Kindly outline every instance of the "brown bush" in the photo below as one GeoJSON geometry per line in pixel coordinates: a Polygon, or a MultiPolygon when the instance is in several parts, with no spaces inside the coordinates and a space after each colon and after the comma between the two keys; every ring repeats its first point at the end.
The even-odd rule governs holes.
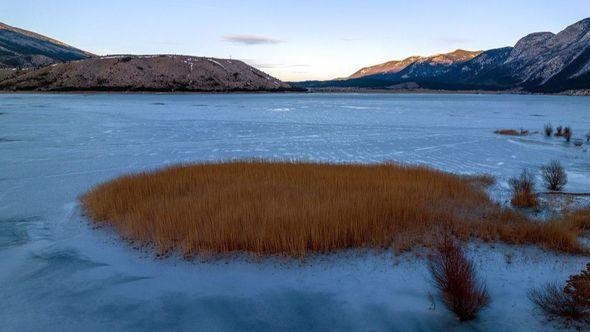
{"type": "Polygon", "coordinates": [[[588,318],[590,314],[590,264],[587,264],[586,269],[579,274],[570,276],[564,287],[560,287],[555,284],[548,284],[541,288],[532,289],[529,293],[529,297],[533,303],[551,317],[560,317],[569,320],[584,320],[588,318]]]}
{"type": "Polygon", "coordinates": [[[509,179],[509,184],[512,191],[512,197],[511,202],[513,206],[524,208],[532,208],[538,206],[538,201],[536,195],[534,191],[535,183],[534,175],[525,168],[518,177],[509,179]]]}
{"type": "Polygon", "coordinates": [[[529,132],[526,130],[522,129],[518,130],[512,129],[500,129],[493,132],[500,135],[517,136],[523,136],[528,135],[529,132]]]}
{"type": "Polygon", "coordinates": [[[153,172],[125,176],[98,186],[82,197],[81,202],[87,215],[93,220],[114,226],[124,238],[155,246],[160,253],[179,248],[185,255],[243,251],[258,254],[282,254],[299,257],[310,252],[327,252],[339,249],[366,247],[406,250],[421,246],[431,246],[442,228],[449,229],[455,236],[465,240],[473,236],[490,241],[501,240],[510,243],[538,244],[551,249],[576,253],[582,250],[577,241],[579,231],[569,223],[559,220],[547,224],[534,222],[515,212],[503,209],[489,199],[480,184],[490,181],[458,176],[424,167],[391,164],[357,165],[248,161],[177,166],[153,172]]]}
{"type": "Polygon", "coordinates": [[[435,286],[439,289],[443,303],[450,311],[454,312],[461,321],[466,321],[474,319],[480,311],[490,303],[490,298],[485,287],[477,278],[474,266],[470,260],[466,258],[462,249],[456,241],[446,238],[437,249],[437,252],[431,257],[429,266],[435,286]]]}
{"type": "Polygon", "coordinates": [[[567,175],[564,170],[560,163],[556,159],[547,165],[541,167],[541,174],[547,189],[555,191],[561,191],[567,183],[567,175]]]}

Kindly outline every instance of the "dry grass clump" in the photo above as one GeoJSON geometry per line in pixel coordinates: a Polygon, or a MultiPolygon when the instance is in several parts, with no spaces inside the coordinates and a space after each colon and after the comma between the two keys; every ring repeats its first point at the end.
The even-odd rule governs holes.
{"type": "Polygon", "coordinates": [[[533,174],[528,170],[524,169],[518,177],[510,178],[508,182],[512,191],[512,197],[511,201],[512,205],[516,207],[527,208],[534,208],[538,206],[538,200],[536,196],[534,188],[535,186],[535,179],[533,174]]]}
{"type": "Polygon", "coordinates": [[[441,229],[450,229],[453,235],[464,240],[474,236],[486,240],[536,244],[560,251],[577,252],[581,250],[577,241],[578,229],[561,221],[555,221],[555,225],[534,222],[515,212],[503,209],[489,199],[476,180],[438,171],[425,167],[390,164],[369,165],[250,161],[177,166],[157,171],[126,176],[98,186],[83,196],[81,202],[88,216],[97,221],[114,226],[125,238],[145,244],[153,244],[160,253],[179,248],[184,255],[239,252],[301,256],[311,252],[327,252],[340,249],[366,247],[406,250],[421,246],[432,246],[441,229]]]}
{"type": "Polygon", "coordinates": [[[494,131],[495,134],[513,136],[525,136],[529,134],[528,130],[520,129],[521,130],[509,129],[502,129],[494,131]]]}
{"type": "Polygon", "coordinates": [[[576,227],[579,231],[590,231],[590,208],[585,208],[587,209],[582,209],[571,212],[566,213],[563,218],[576,227]]]}
{"type": "Polygon", "coordinates": [[[497,179],[493,176],[489,174],[484,174],[480,175],[467,175],[462,177],[474,184],[478,187],[483,188],[488,187],[495,184],[497,179]]]}
{"type": "Polygon", "coordinates": [[[590,264],[587,264],[586,269],[579,274],[570,276],[564,287],[560,287],[555,284],[548,284],[543,287],[532,289],[529,293],[530,300],[547,315],[551,318],[558,317],[565,319],[566,322],[575,321],[586,321],[587,324],[590,313],[590,264]]]}
{"type": "Polygon", "coordinates": [[[466,258],[462,249],[454,240],[447,238],[438,246],[436,253],[430,259],[429,268],[431,272],[434,283],[441,293],[442,300],[445,305],[450,311],[454,312],[461,321],[466,321],[474,319],[480,311],[490,303],[490,298],[488,293],[484,284],[478,280],[473,263],[467,258],[466,258]]]}

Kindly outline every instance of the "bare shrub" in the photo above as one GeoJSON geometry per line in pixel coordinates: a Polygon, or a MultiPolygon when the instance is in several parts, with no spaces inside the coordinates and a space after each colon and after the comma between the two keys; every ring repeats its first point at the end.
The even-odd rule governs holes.
{"type": "Polygon", "coordinates": [[[573,133],[572,129],[568,126],[564,128],[563,135],[567,142],[570,142],[571,138],[573,134],[573,133]]]}
{"type": "Polygon", "coordinates": [[[554,191],[561,191],[567,183],[567,175],[560,163],[556,160],[553,160],[547,165],[541,167],[541,171],[542,177],[547,189],[554,191]]]}
{"type": "Polygon", "coordinates": [[[528,169],[524,169],[518,177],[512,178],[508,181],[512,191],[512,197],[511,202],[513,206],[525,208],[536,207],[538,206],[538,202],[535,192],[534,194],[535,180],[534,176],[528,169]]]}
{"type": "Polygon", "coordinates": [[[555,136],[560,137],[564,136],[563,135],[563,127],[560,125],[556,127],[556,131],[555,136]]]}
{"type": "Polygon", "coordinates": [[[553,128],[551,124],[549,123],[547,124],[545,124],[544,128],[545,136],[549,137],[552,136],[553,132],[553,128]]]}
{"type": "Polygon", "coordinates": [[[465,256],[463,250],[457,242],[447,237],[439,246],[436,253],[430,258],[429,267],[435,285],[441,293],[441,297],[443,302],[448,309],[456,314],[461,321],[466,321],[474,319],[480,311],[490,303],[490,298],[485,286],[477,278],[473,263],[465,256]]]}
{"type": "Polygon", "coordinates": [[[532,302],[549,316],[554,317],[560,317],[569,320],[578,320],[587,319],[590,314],[590,262],[580,274],[570,276],[564,287],[560,287],[555,284],[548,284],[541,288],[532,289],[529,293],[529,297],[532,302]]]}

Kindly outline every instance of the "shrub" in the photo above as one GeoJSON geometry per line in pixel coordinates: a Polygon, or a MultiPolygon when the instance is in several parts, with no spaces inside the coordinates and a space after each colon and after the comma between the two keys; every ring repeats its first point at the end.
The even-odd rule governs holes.
{"type": "Polygon", "coordinates": [[[570,142],[573,132],[569,126],[564,128],[563,135],[567,142],[570,142]]]}
{"type": "Polygon", "coordinates": [[[545,125],[544,128],[545,135],[548,137],[552,136],[553,132],[553,128],[551,124],[549,123],[545,125]]]}
{"type": "Polygon", "coordinates": [[[513,206],[526,208],[538,206],[538,201],[534,191],[535,184],[535,180],[533,175],[528,169],[524,169],[518,177],[509,179],[509,184],[512,191],[512,197],[511,202],[513,206]]]}
{"type": "Polygon", "coordinates": [[[547,165],[541,167],[541,173],[545,184],[547,189],[554,191],[561,191],[567,183],[567,175],[564,170],[560,163],[556,159],[547,165]]]}
{"type": "Polygon", "coordinates": [[[461,321],[466,321],[474,319],[480,311],[490,303],[490,298],[488,293],[484,284],[478,281],[473,263],[465,257],[463,250],[454,240],[447,238],[441,243],[436,252],[430,259],[429,268],[436,287],[441,293],[442,300],[445,305],[450,311],[454,312],[461,321]]]}
{"type": "Polygon", "coordinates": [[[563,289],[555,284],[548,284],[541,288],[532,289],[529,293],[529,299],[549,316],[563,318],[567,320],[579,320],[587,318],[590,314],[590,262],[580,274],[570,276],[563,289]]]}
{"type": "Polygon", "coordinates": [[[555,136],[562,137],[563,135],[563,128],[560,124],[560,126],[556,127],[556,131],[555,136]]]}

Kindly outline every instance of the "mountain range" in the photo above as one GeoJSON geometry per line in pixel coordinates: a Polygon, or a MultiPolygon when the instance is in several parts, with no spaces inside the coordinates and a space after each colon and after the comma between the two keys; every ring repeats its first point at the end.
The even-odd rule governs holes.
{"type": "Polygon", "coordinates": [[[345,79],[338,79],[327,81],[309,81],[292,83],[297,86],[307,88],[360,88],[402,90],[407,89],[464,90],[509,90],[527,92],[555,93],[571,90],[590,89],[590,17],[568,27],[556,34],[549,32],[532,33],[519,40],[514,47],[507,47],[483,51],[473,51],[457,50],[453,52],[426,57],[416,56],[397,61],[392,61],[361,69],[345,79]]]}

